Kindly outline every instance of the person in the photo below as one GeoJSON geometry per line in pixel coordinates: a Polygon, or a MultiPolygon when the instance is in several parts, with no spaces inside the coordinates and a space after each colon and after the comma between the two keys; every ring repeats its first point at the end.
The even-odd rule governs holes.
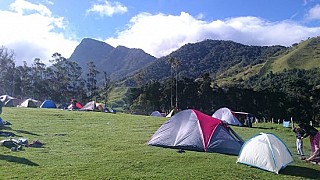
{"type": "Polygon", "coordinates": [[[303,140],[302,138],[305,133],[304,130],[298,127],[293,127],[292,129],[295,134],[296,138],[296,143],[297,155],[304,156],[303,145],[303,140]]]}
{"type": "Polygon", "coordinates": [[[316,159],[320,153],[319,143],[320,139],[320,133],[317,129],[310,125],[305,123],[299,123],[298,126],[305,131],[305,135],[301,137],[303,139],[309,136],[310,140],[310,144],[312,153],[311,156],[306,159],[306,161],[312,161],[316,159]]]}
{"type": "Polygon", "coordinates": [[[2,109],[3,103],[0,99],[0,115],[2,113],[2,109]]]}
{"type": "Polygon", "coordinates": [[[76,105],[77,101],[75,99],[71,99],[71,103],[68,108],[69,109],[71,110],[78,109],[76,105]]]}

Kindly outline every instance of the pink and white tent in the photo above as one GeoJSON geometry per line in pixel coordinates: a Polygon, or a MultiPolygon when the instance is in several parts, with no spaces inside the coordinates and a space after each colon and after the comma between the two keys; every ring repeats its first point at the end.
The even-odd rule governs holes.
{"type": "Polygon", "coordinates": [[[178,149],[199,151],[208,152],[214,152],[226,154],[238,155],[240,151],[241,147],[244,142],[228,125],[223,123],[221,120],[214,118],[199,111],[191,109],[187,109],[179,112],[173,116],[160,127],[151,138],[148,143],[148,145],[155,146],[173,148],[178,149]]]}

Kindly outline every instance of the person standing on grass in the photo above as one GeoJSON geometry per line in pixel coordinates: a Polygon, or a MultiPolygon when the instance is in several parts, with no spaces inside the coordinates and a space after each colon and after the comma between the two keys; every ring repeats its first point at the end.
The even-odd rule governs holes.
{"type": "Polygon", "coordinates": [[[310,157],[305,160],[307,161],[311,161],[316,159],[320,153],[319,142],[320,144],[320,133],[317,129],[310,125],[305,123],[299,123],[298,126],[305,131],[305,135],[301,137],[303,139],[309,136],[310,140],[311,149],[312,153],[310,157]]]}
{"type": "Polygon", "coordinates": [[[303,146],[303,142],[302,138],[305,133],[304,130],[298,127],[293,127],[292,129],[295,134],[296,138],[296,143],[297,155],[304,156],[303,146]]]}
{"type": "Polygon", "coordinates": [[[0,115],[2,113],[2,109],[3,103],[0,99],[0,115]]]}

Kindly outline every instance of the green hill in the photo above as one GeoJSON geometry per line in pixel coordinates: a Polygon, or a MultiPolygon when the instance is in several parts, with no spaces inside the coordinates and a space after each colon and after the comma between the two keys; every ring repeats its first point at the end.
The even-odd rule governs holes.
{"type": "Polygon", "coordinates": [[[253,65],[251,64],[245,67],[240,68],[236,65],[231,67],[219,76],[218,76],[216,81],[221,85],[224,85],[232,83],[238,83],[249,79],[249,78],[257,75],[262,76],[267,74],[270,72],[276,73],[280,73],[286,70],[297,69],[306,70],[310,70],[314,68],[320,68],[320,37],[314,37],[293,45],[291,48],[284,49],[274,56],[268,57],[266,61],[259,64],[253,65]],[[236,72],[238,73],[231,73],[236,72]]]}
{"type": "Polygon", "coordinates": [[[290,69],[300,69],[309,70],[313,68],[320,67],[320,37],[314,37],[316,38],[311,38],[307,40],[303,41],[298,44],[293,45],[290,49],[281,55],[271,63],[271,67],[270,71],[276,72],[280,72],[284,70],[285,69],[289,70],[290,69]]]}

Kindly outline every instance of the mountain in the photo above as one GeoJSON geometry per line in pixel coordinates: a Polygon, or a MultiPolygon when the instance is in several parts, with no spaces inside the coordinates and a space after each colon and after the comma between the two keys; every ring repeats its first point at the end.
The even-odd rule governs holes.
{"type": "Polygon", "coordinates": [[[87,71],[87,63],[92,60],[100,73],[98,77],[102,78],[103,72],[105,72],[110,76],[111,80],[118,80],[118,79],[128,75],[133,72],[141,68],[147,64],[155,60],[156,58],[146,53],[140,49],[131,49],[123,46],[119,46],[115,48],[106,43],[96,40],[88,38],[84,38],[81,42],[75,49],[71,56],[70,56],[69,60],[76,62],[84,69],[84,77],[87,71]]]}
{"type": "Polygon", "coordinates": [[[286,69],[288,70],[291,69],[300,69],[309,70],[316,67],[320,67],[320,37],[313,37],[299,43],[295,43],[292,47],[288,48],[287,51],[286,51],[275,58],[271,59],[270,60],[264,67],[265,71],[280,72],[286,69]]]}
{"type": "MultiPolygon", "coordinates": [[[[161,80],[170,77],[170,65],[166,62],[171,56],[179,61],[178,72],[180,77],[197,78],[207,73],[216,78],[230,77],[235,75],[249,67],[250,67],[265,63],[271,58],[277,56],[287,50],[288,48],[281,46],[251,46],[245,45],[231,41],[213,40],[207,40],[192,44],[186,44],[176,51],[173,52],[169,55],[158,59],[143,68],[135,74],[142,74],[145,82],[152,80],[161,80]]],[[[128,84],[133,84],[135,75],[126,79],[128,84]]]]}
{"type": "Polygon", "coordinates": [[[267,61],[258,64],[247,66],[237,73],[222,77],[217,80],[218,84],[228,84],[236,82],[236,83],[241,82],[244,80],[248,80],[249,78],[257,75],[261,77],[266,75],[271,72],[274,73],[282,73],[287,70],[291,70],[295,69],[300,70],[310,70],[314,68],[320,68],[320,37],[314,37],[294,44],[290,47],[284,49],[278,53],[273,56],[269,57],[267,61]]]}

